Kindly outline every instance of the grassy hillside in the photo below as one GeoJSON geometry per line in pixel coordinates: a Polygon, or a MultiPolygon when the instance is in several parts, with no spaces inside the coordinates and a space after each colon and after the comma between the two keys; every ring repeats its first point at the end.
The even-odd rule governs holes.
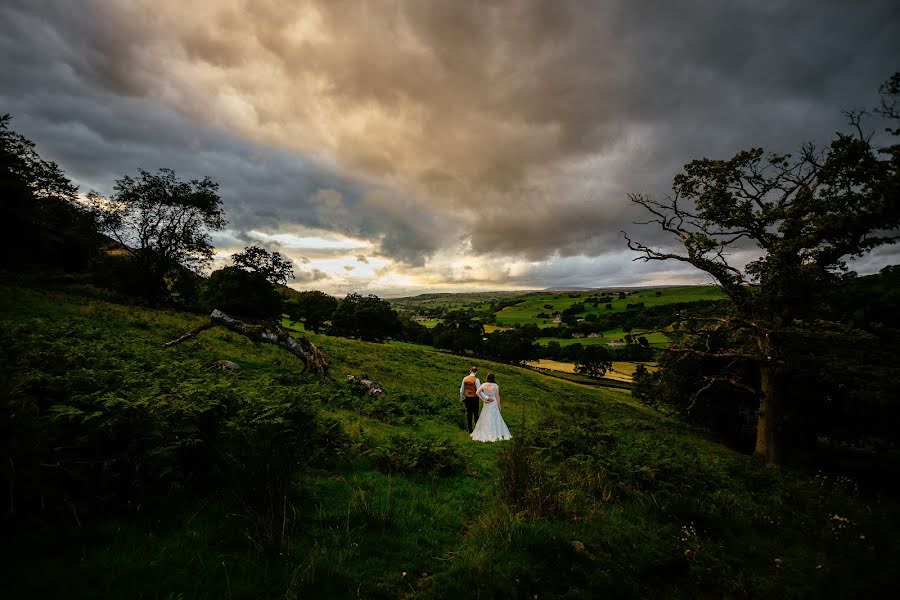
{"type": "Polygon", "coordinates": [[[592,388],[511,366],[479,362],[482,373],[496,372],[513,442],[483,445],[468,440],[457,390],[470,360],[410,344],[375,344],[311,335],[333,361],[333,381],[323,383],[299,372],[299,361],[275,347],[257,346],[236,334],[214,329],[171,349],[162,344],[205,321],[201,316],[120,305],[101,299],[95,291],[22,288],[8,283],[0,287],[0,356],[2,360],[4,449],[15,469],[3,471],[19,501],[2,557],[5,597],[165,597],[169,598],[348,597],[722,597],[879,596],[894,584],[890,566],[899,558],[895,501],[868,495],[845,477],[766,468],[695,431],[635,404],[626,391],[592,388]],[[296,446],[309,461],[289,481],[290,522],[278,522],[286,541],[273,552],[265,542],[267,504],[254,501],[270,483],[266,473],[296,446]],[[231,478],[209,479],[203,469],[187,470],[205,446],[254,434],[262,421],[261,446],[229,446],[232,464],[242,467],[231,478]],[[265,446],[298,411],[315,415],[316,437],[295,437],[290,445],[265,446]],[[86,466],[71,456],[69,446],[26,437],[28,431],[48,432],[87,452],[101,447],[120,449],[86,466]],[[345,376],[361,372],[381,380],[388,392],[380,401],[353,395],[345,376]],[[240,363],[240,375],[208,368],[216,358],[240,363]],[[116,473],[119,481],[141,482],[121,489],[103,486],[116,473]]]}
{"type": "Polygon", "coordinates": [[[415,314],[423,310],[437,308],[442,308],[450,310],[461,309],[473,309],[477,310],[487,308],[492,301],[500,301],[507,300],[531,293],[527,291],[498,291],[494,292],[472,292],[423,294],[411,297],[391,298],[390,302],[395,309],[404,313],[415,314]]]}

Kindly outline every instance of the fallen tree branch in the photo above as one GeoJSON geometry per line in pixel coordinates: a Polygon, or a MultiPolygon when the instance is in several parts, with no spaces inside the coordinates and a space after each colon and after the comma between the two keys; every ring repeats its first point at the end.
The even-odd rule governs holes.
{"type": "Polygon", "coordinates": [[[186,340],[194,337],[200,333],[215,326],[215,323],[211,322],[208,322],[175,339],[170,341],[165,344],[165,347],[170,347],[181,343],[186,340]]]}
{"type": "Polygon", "coordinates": [[[178,344],[197,335],[204,330],[217,326],[221,326],[240,334],[258,343],[268,343],[281,347],[299,358],[304,364],[304,370],[312,370],[324,379],[328,377],[330,363],[323,353],[311,342],[305,338],[295,339],[282,328],[276,325],[272,331],[261,325],[249,324],[233,318],[223,312],[216,309],[210,315],[210,322],[200,326],[189,332],[165,344],[167,348],[178,344]]]}

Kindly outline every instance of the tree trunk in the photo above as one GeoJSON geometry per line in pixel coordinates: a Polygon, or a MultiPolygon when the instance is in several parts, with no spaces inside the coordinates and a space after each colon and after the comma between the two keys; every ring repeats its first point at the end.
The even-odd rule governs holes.
{"type": "Polygon", "coordinates": [[[171,347],[195,336],[205,330],[218,325],[245,336],[254,341],[276,345],[286,350],[302,360],[306,369],[314,371],[324,379],[328,378],[330,363],[323,353],[311,342],[305,338],[296,339],[291,336],[283,329],[277,326],[271,332],[262,326],[245,323],[231,317],[219,310],[213,310],[210,316],[210,321],[179,337],[165,344],[166,347],[171,347]]]}
{"type": "MultiPolygon", "coordinates": [[[[756,444],[754,454],[765,460],[768,465],[778,465],[782,460],[782,422],[783,418],[782,399],[778,385],[776,367],[765,363],[760,365],[760,403],[758,415],[756,444]]],[[[766,338],[759,338],[757,344],[764,357],[772,357],[771,341],[766,338]]]]}

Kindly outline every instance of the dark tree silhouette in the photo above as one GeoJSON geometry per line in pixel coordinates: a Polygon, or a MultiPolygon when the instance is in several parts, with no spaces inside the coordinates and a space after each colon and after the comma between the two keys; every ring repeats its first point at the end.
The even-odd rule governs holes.
{"type": "Polygon", "coordinates": [[[389,303],[373,295],[363,296],[357,293],[347,295],[339,304],[332,316],[332,327],[335,333],[356,337],[370,341],[382,341],[388,338],[396,336],[400,330],[400,324],[398,316],[389,303]]]}
{"type": "Polygon", "coordinates": [[[290,293],[285,303],[285,310],[289,318],[295,322],[302,321],[307,330],[318,332],[334,313],[338,305],[338,299],[318,290],[290,293]]]}
{"type": "Polygon", "coordinates": [[[233,265],[213,272],[205,284],[204,303],[209,310],[218,309],[233,315],[263,319],[276,319],[282,314],[282,298],[261,273],[243,270],[233,265]]]}
{"type": "Polygon", "coordinates": [[[0,264],[17,267],[34,262],[51,263],[72,267],[84,267],[95,252],[98,244],[95,216],[88,206],[78,201],[78,191],[56,163],[43,159],[37,151],[34,143],[10,128],[11,116],[0,114],[0,219],[2,230],[0,237],[0,264]]]}
{"type": "MultiPolygon", "coordinates": [[[[726,160],[705,159],[690,161],[674,179],[673,193],[660,200],[639,193],[628,196],[652,216],[645,224],[654,224],[673,236],[683,247],[682,252],[656,248],[635,241],[625,233],[629,248],[642,254],[634,260],[684,262],[710,274],[729,298],[730,310],[726,316],[706,318],[696,333],[731,331],[733,339],[747,339],[747,343],[712,352],[684,347],[680,351],[723,360],[722,376],[709,377],[708,387],[728,382],[743,389],[752,388],[760,398],[755,453],[771,464],[781,462],[785,430],[785,413],[791,401],[782,394],[791,359],[787,341],[814,329],[821,310],[818,299],[828,287],[849,276],[845,261],[896,240],[900,217],[898,167],[900,163],[900,145],[877,146],[862,125],[865,112],[846,112],[852,133],[840,133],[825,150],[804,144],[799,155],[767,154],[761,149],[745,150],[726,160]],[[728,262],[730,248],[753,247],[762,255],[742,269],[728,262]],[[756,382],[733,377],[725,367],[749,361],[757,367],[756,382]]],[[[900,76],[894,75],[882,88],[883,103],[877,111],[895,124],[900,116],[896,100],[900,97],[900,76]]],[[[900,134],[900,128],[887,128],[888,138],[900,134]]]]}
{"type": "Polygon", "coordinates": [[[278,284],[283,285],[294,278],[293,267],[291,261],[281,256],[279,252],[271,252],[256,246],[249,246],[239,253],[232,255],[232,263],[237,267],[260,274],[273,285],[278,284]]]}
{"type": "Polygon", "coordinates": [[[576,356],[575,372],[585,375],[594,379],[601,379],[612,365],[611,359],[609,353],[606,348],[600,345],[592,344],[583,347],[576,356]]]}
{"type": "Polygon", "coordinates": [[[478,353],[482,347],[484,335],[484,327],[482,322],[476,319],[472,311],[449,311],[444,317],[444,321],[440,323],[432,330],[433,336],[433,342],[436,347],[450,350],[457,353],[470,352],[478,353]]]}
{"type": "Polygon", "coordinates": [[[93,191],[88,197],[100,216],[102,226],[136,262],[145,285],[143,292],[149,304],[156,304],[165,291],[164,278],[171,269],[185,268],[198,272],[212,260],[213,248],[209,232],[223,229],[227,223],[218,194],[218,184],[207,177],[201,180],[181,181],[171,169],[160,169],[156,175],[140,169],[138,177],[125,176],[115,182],[113,195],[106,199],[93,191]]]}

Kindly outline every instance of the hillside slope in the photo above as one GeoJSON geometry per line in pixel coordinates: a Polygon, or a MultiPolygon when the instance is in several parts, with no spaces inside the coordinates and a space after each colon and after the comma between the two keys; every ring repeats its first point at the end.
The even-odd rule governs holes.
{"type": "Polygon", "coordinates": [[[311,337],[334,362],[333,381],[323,383],[299,372],[300,362],[275,347],[259,346],[227,331],[211,330],[171,350],[162,345],[204,321],[202,316],[114,304],[92,289],[55,290],[18,287],[8,282],[0,286],[0,348],[4,386],[2,422],[7,462],[17,467],[3,472],[19,501],[2,562],[11,597],[304,597],[325,594],[341,597],[594,597],[601,593],[627,597],[874,595],[887,590],[894,578],[887,566],[898,559],[896,505],[890,500],[864,497],[845,479],[763,467],[696,432],[633,403],[626,391],[588,388],[515,367],[478,361],[482,373],[496,372],[514,442],[486,445],[472,443],[464,430],[457,389],[470,360],[406,344],[375,344],[322,336],[311,337]],[[312,410],[324,436],[294,439],[292,444],[311,447],[305,468],[291,477],[284,543],[271,553],[260,533],[258,512],[235,487],[280,461],[279,450],[228,456],[245,468],[240,479],[208,479],[183,457],[263,418],[275,436],[292,410],[312,410]],[[346,375],[363,371],[383,382],[388,393],[378,401],[355,396],[345,382],[346,375]],[[97,447],[120,449],[86,471],[63,446],[79,447],[87,438],[98,461],[97,447]],[[267,409],[247,421],[220,419],[220,429],[203,433],[209,418],[265,405],[267,409]],[[121,480],[141,482],[124,489],[97,490],[121,462],[130,467],[121,480]],[[213,359],[230,359],[243,367],[239,376],[208,368],[213,359]],[[57,436],[50,445],[28,434],[57,436]]]}

